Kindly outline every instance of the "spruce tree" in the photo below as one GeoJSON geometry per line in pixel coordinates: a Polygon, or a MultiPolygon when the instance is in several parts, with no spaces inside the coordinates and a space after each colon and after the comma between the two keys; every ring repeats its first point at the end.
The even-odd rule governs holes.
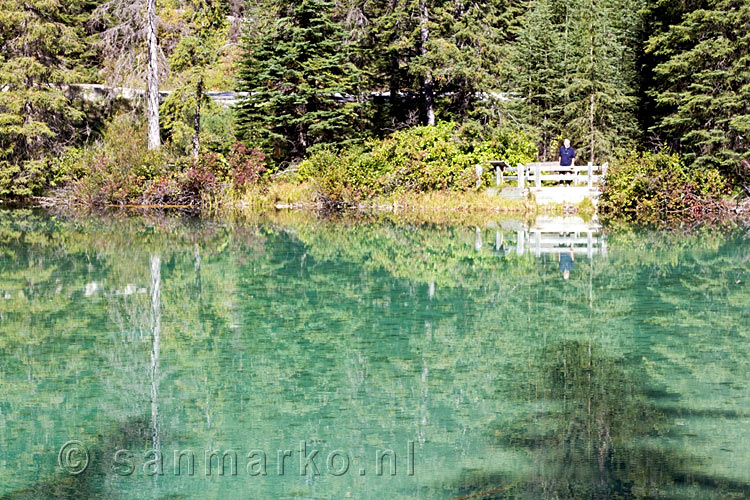
{"type": "Polygon", "coordinates": [[[474,117],[485,119],[495,111],[494,100],[498,98],[503,79],[509,72],[506,63],[506,43],[510,36],[510,28],[519,10],[520,0],[502,0],[457,2],[445,0],[389,0],[385,2],[368,2],[360,0],[350,0],[346,11],[359,13],[367,22],[364,36],[359,37],[364,43],[367,65],[363,70],[369,75],[373,90],[389,92],[393,127],[431,122],[431,115],[437,115],[437,119],[463,119],[474,117]],[[420,98],[400,101],[398,94],[420,98]],[[421,116],[415,117],[413,112],[416,104],[421,116]]]}
{"type": "Polygon", "coordinates": [[[569,137],[577,148],[579,161],[606,161],[619,144],[628,144],[638,136],[636,119],[638,84],[635,57],[640,27],[638,0],[536,0],[531,2],[519,25],[516,38],[511,45],[515,72],[509,92],[516,97],[508,106],[518,121],[530,128],[538,137],[540,158],[555,159],[558,145],[564,137],[569,137]]]}
{"type": "Polygon", "coordinates": [[[250,94],[238,108],[238,130],[244,140],[264,146],[278,160],[284,161],[302,158],[309,150],[323,145],[340,143],[350,139],[358,102],[341,103],[343,96],[356,96],[359,72],[351,62],[342,24],[335,22],[333,4],[326,0],[301,0],[291,4],[284,2],[267,2],[260,4],[257,19],[277,13],[269,20],[256,23],[247,33],[244,41],[245,57],[241,68],[239,89],[250,94]]]}
{"type": "Polygon", "coordinates": [[[678,148],[688,163],[703,167],[719,167],[726,173],[733,173],[739,166],[741,158],[750,158],[750,4],[745,0],[703,0],[693,9],[685,10],[679,22],[652,36],[647,45],[647,51],[660,62],[654,68],[654,86],[649,92],[658,107],[659,116],[653,129],[678,148]]]}
{"type": "Polygon", "coordinates": [[[617,146],[627,144],[637,137],[637,79],[634,47],[637,43],[638,9],[633,0],[575,0],[575,12],[570,32],[572,53],[565,67],[570,69],[566,76],[562,132],[580,145],[578,158],[593,162],[604,162],[611,156],[617,146]]]}
{"type": "Polygon", "coordinates": [[[357,41],[363,55],[361,67],[370,92],[388,92],[387,111],[388,115],[383,124],[385,129],[391,131],[406,125],[416,125],[424,118],[415,111],[414,100],[410,97],[421,93],[421,83],[417,82],[413,73],[412,62],[420,54],[418,14],[416,10],[419,4],[409,0],[389,0],[382,2],[370,2],[366,0],[352,0],[353,6],[366,17],[367,24],[357,41]]]}
{"type": "Polygon", "coordinates": [[[555,153],[553,142],[560,134],[561,124],[560,116],[566,72],[565,66],[564,32],[555,15],[553,0],[538,0],[532,4],[520,19],[511,59],[512,67],[509,91],[511,99],[508,105],[510,111],[515,120],[537,138],[539,156],[543,159],[553,158],[555,153]]]}
{"type": "Polygon", "coordinates": [[[473,117],[486,118],[494,112],[497,99],[507,72],[505,45],[510,35],[510,29],[519,10],[517,1],[503,0],[457,2],[453,1],[433,0],[430,10],[431,38],[428,42],[426,52],[415,67],[419,69],[419,64],[431,69],[437,93],[445,95],[442,106],[446,113],[458,119],[473,117]]]}
{"type": "Polygon", "coordinates": [[[38,194],[44,185],[47,174],[45,156],[56,153],[68,142],[74,139],[85,116],[80,102],[76,101],[67,85],[79,81],[81,73],[79,65],[87,46],[85,33],[82,28],[86,15],[85,3],[81,2],[61,2],[57,0],[0,0],[0,126],[0,197],[22,197],[38,194]]]}

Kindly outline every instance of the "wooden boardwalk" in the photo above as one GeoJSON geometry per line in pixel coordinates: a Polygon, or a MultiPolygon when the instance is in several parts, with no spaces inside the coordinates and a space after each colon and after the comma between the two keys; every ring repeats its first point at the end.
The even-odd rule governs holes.
{"type": "MultiPolygon", "coordinates": [[[[495,171],[495,183],[499,188],[512,181],[516,186],[504,187],[499,195],[506,198],[513,198],[522,197],[528,194],[533,194],[538,204],[577,204],[588,198],[595,203],[598,197],[600,186],[608,168],[608,162],[600,166],[589,163],[587,165],[564,167],[555,162],[537,162],[525,164],[519,164],[514,167],[502,161],[491,161],[491,165],[495,171]]],[[[477,165],[477,177],[481,176],[481,167],[477,165]]]]}

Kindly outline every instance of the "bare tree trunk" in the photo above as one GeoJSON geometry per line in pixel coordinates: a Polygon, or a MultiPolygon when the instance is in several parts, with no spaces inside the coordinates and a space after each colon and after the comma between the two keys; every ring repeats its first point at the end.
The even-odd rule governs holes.
{"type": "Polygon", "coordinates": [[[590,51],[591,79],[590,83],[591,87],[590,92],[589,115],[590,135],[590,158],[589,160],[593,165],[594,161],[595,130],[594,128],[595,122],[594,118],[595,108],[594,68],[594,41],[593,32],[594,28],[593,23],[593,15],[590,30],[590,51]]]}
{"type": "Polygon", "coordinates": [[[151,363],[151,393],[152,415],[152,445],[154,450],[161,451],[160,442],[159,392],[160,372],[160,341],[161,319],[161,278],[160,274],[161,262],[160,256],[156,255],[151,255],[150,260],[151,282],[150,286],[151,300],[151,325],[152,340],[151,363]]]}
{"type": "MultiPolygon", "coordinates": [[[[434,101],[433,78],[431,69],[428,69],[427,73],[424,78],[423,88],[424,94],[424,101],[427,125],[431,126],[435,125],[434,101]]],[[[423,57],[427,55],[427,43],[429,39],[429,29],[427,25],[428,21],[428,9],[426,4],[426,0],[421,0],[419,5],[420,9],[420,24],[421,46],[421,53],[423,57]]]]}
{"type": "MultiPolygon", "coordinates": [[[[550,135],[551,137],[549,121],[550,106],[548,101],[544,101],[544,105],[543,122],[544,124],[542,136],[542,154],[541,158],[543,162],[549,160],[550,135]]],[[[545,67],[549,67],[549,52],[545,48],[544,59],[545,67]]]]}
{"type": "Polygon", "coordinates": [[[196,90],[196,106],[194,116],[193,152],[193,158],[198,159],[200,149],[201,107],[201,103],[203,96],[203,78],[201,74],[198,80],[196,90]]]}
{"type": "MultiPolygon", "coordinates": [[[[399,54],[395,49],[391,49],[389,60],[389,64],[390,68],[389,73],[389,101],[391,108],[391,116],[394,128],[400,119],[399,106],[400,77],[399,72],[399,54]]],[[[390,39],[390,43],[395,44],[398,38],[399,32],[401,28],[398,21],[393,29],[390,39]]],[[[396,0],[390,0],[389,5],[389,12],[392,13],[396,10],[396,0]]]]}
{"type": "Polygon", "coordinates": [[[565,43],[564,41],[563,63],[567,63],[568,59],[569,37],[569,19],[570,21],[569,11],[570,7],[566,4],[565,11],[565,26],[564,37],[565,43]]]}
{"type": "Polygon", "coordinates": [[[391,117],[393,121],[394,127],[399,120],[400,113],[399,112],[399,75],[398,77],[399,63],[398,55],[396,52],[392,52],[390,56],[389,65],[390,65],[389,88],[389,102],[391,109],[391,117]]]}
{"type": "Polygon", "coordinates": [[[148,55],[147,89],[148,111],[148,150],[159,150],[161,145],[159,126],[159,93],[158,70],[158,48],[156,18],[156,0],[147,0],[147,33],[148,55]]]}

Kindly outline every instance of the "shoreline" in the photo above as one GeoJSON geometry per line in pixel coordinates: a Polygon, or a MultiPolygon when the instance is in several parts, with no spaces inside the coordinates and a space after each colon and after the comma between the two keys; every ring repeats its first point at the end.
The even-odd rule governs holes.
{"type": "MultiPolygon", "coordinates": [[[[599,219],[595,201],[586,197],[582,203],[564,203],[538,204],[532,195],[516,199],[501,198],[493,188],[477,191],[437,191],[418,193],[403,193],[353,202],[323,200],[309,183],[274,183],[254,187],[243,193],[226,193],[217,198],[204,201],[203,205],[156,204],[141,204],[137,203],[96,205],[73,201],[63,196],[44,196],[31,198],[25,202],[15,203],[1,202],[0,206],[7,208],[35,208],[89,212],[116,210],[151,211],[174,211],[201,217],[251,218],[279,212],[313,213],[317,216],[341,215],[359,217],[363,215],[400,221],[448,224],[455,223],[478,224],[498,216],[515,216],[523,218],[532,218],[538,215],[576,215],[586,219],[599,219]]],[[[720,214],[707,214],[697,220],[688,220],[676,225],[698,225],[734,222],[750,226],[750,198],[735,204],[734,210],[720,214]]],[[[612,219],[606,222],[615,224],[644,225],[637,220],[612,219]]]]}

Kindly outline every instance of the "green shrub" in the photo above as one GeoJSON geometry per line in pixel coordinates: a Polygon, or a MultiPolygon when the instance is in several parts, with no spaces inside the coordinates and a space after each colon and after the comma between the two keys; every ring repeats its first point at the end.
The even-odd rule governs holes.
{"type": "Polygon", "coordinates": [[[41,194],[47,182],[47,173],[49,169],[49,161],[44,159],[36,160],[24,160],[20,164],[2,159],[0,159],[0,198],[20,199],[41,194]]]}
{"type": "Polygon", "coordinates": [[[141,196],[147,183],[166,174],[168,170],[169,158],[163,151],[148,151],[146,143],[146,123],[130,114],[123,114],[115,117],[108,125],[101,139],[94,145],[85,149],[69,148],[51,167],[53,186],[66,186],[73,201],[94,205],[133,203],[141,196]]]}
{"type": "MultiPolygon", "coordinates": [[[[304,180],[311,179],[315,181],[322,197],[335,202],[354,202],[375,196],[404,192],[422,192],[440,190],[472,190],[476,184],[475,169],[476,164],[486,164],[491,159],[504,159],[510,162],[524,162],[533,158],[534,144],[522,134],[497,132],[485,138],[471,127],[460,127],[453,123],[444,122],[432,127],[417,127],[396,132],[385,139],[368,141],[363,147],[352,147],[338,154],[330,150],[319,151],[300,164],[297,175],[304,180]]],[[[486,167],[484,183],[489,183],[491,175],[486,167]]]]}
{"type": "MultiPolygon", "coordinates": [[[[181,87],[172,92],[160,106],[160,118],[165,146],[173,150],[176,155],[187,155],[192,153],[194,129],[194,115],[196,104],[193,85],[181,87]]],[[[204,95],[201,107],[201,116],[200,141],[201,151],[210,151],[223,154],[229,154],[232,150],[236,141],[234,108],[221,106],[204,95]]]]}
{"type": "Polygon", "coordinates": [[[668,223],[699,218],[704,214],[723,209],[722,197],[730,192],[729,184],[715,168],[702,169],[685,167],[677,155],[664,152],[653,153],[652,152],[626,154],[614,161],[606,176],[599,204],[599,211],[606,218],[631,220],[649,224],[664,222],[668,223]]]}
{"type": "Polygon", "coordinates": [[[69,147],[63,151],[62,155],[52,164],[51,173],[50,186],[54,188],[63,186],[76,180],[84,176],[88,170],[89,166],[93,160],[94,155],[94,151],[88,148],[74,147],[69,147]]]}
{"type": "Polygon", "coordinates": [[[201,120],[201,147],[206,150],[226,154],[231,152],[236,141],[234,108],[228,107],[224,107],[220,105],[211,103],[202,113],[201,120]]]}

